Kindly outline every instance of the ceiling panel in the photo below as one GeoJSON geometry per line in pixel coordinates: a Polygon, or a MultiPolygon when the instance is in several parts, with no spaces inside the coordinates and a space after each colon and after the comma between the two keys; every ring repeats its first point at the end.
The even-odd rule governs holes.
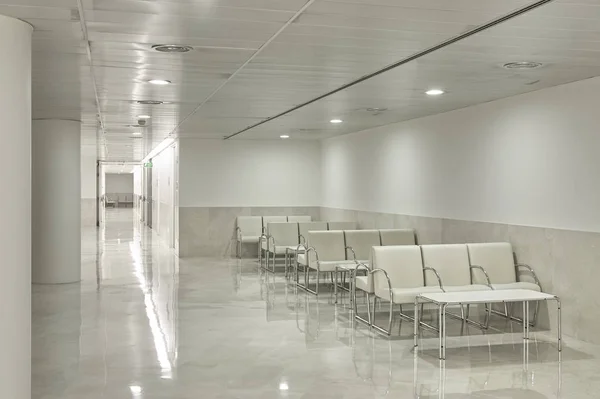
{"type": "MultiPolygon", "coordinates": [[[[97,146],[101,160],[140,160],[169,134],[182,137],[221,138],[259,122],[474,27],[532,2],[521,0],[315,0],[299,15],[307,0],[82,0],[93,65],[91,70],[76,0],[0,0],[0,13],[26,20],[35,26],[33,42],[33,117],[81,119],[84,145],[97,146]],[[152,44],[183,44],[195,47],[187,54],[162,54],[151,49],[152,44]],[[153,86],[147,81],[156,78],[172,80],[171,86],[153,86]],[[167,103],[159,105],[139,105],[137,100],[160,100],[167,103]],[[136,127],[138,115],[150,115],[145,127],[136,127]],[[98,112],[103,116],[104,129],[99,131],[98,112]]],[[[505,23],[237,136],[246,139],[276,138],[284,131],[294,138],[318,139],[440,112],[589,77],[600,75],[600,3],[596,0],[558,0],[505,23]],[[524,60],[543,62],[545,67],[531,71],[509,71],[500,66],[506,62],[524,60]],[[422,94],[432,86],[443,87],[448,93],[435,99],[422,94]],[[335,116],[345,120],[340,126],[328,123],[335,116]],[[367,108],[386,108],[381,112],[367,108]]]]}

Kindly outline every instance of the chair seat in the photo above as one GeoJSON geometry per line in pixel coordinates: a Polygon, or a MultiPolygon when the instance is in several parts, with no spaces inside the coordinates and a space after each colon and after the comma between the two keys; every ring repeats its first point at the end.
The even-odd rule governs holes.
{"type": "MultiPolygon", "coordinates": [[[[287,246],[276,246],[273,248],[269,248],[269,252],[272,253],[274,253],[278,255],[285,255],[289,247],[287,246]]],[[[294,248],[295,250],[295,247],[294,248]]]]}
{"type": "MultiPolygon", "coordinates": [[[[354,269],[357,265],[354,261],[341,260],[339,261],[323,261],[319,262],[319,271],[324,272],[331,272],[336,271],[337,266],[342,266],[350,269],[354,269]]],[[[312,262],[310,266],[311,269],[317,270],[316,262],[312,262]]]]}
{"type": "Polygon", "coordinates": [[[366,292],[370,294],[374,293],[373,280],[371,279],[367,276],[357,276],[355,279],[356,289],[359,289],[366,292]]]}
{"type": "Polygon", "coordinates": [[[289,252],[290,253],[294,253],[301,254],[305,253],[305,247],[302,246],[298,247],[298,245],[294,245],[292,246],[288,246],[284,247],[287,248],[289,252]]]}
{"type": "Polygon", "coordinates": [[[540,292],[542,290],[541,289],[537,284],[528,282],[516,282],[514,283],[496,284],[492,284],[492,287],[496,290],[500,290],[521,289],[526,289],[540,292]]]}
{"type": "Polygon", "coordinates": [[[477,291],[481,291],[490,290],[490,289],[487,285],[471,284],[473,285],[455,286],[444,286],[445,293],[446,292],[460,292],[477,291]]]}
{"type": "Polygon", "coordinates": [[[260,238],[260,236],[242,236],[241,238],[241,242],[244,243],[258,243],[260,238]]]}
{"type": "MultiPolygon", "coordinates": [[[[414,304],[416,296],[421,294],[428,293],[440,293],[443,291],[438,287],[431,286],[427,287],[407,288],[400,288],[392,289],[393,295],[393,302],[396,304],[414,304]]],[[[389,301],[389,294],[386,289],[381,297],[382,298],[389,301]]]]}

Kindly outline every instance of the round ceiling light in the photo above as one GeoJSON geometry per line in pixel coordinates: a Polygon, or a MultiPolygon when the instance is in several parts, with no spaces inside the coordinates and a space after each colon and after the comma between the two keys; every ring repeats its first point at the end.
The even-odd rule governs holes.
{"type": "Polygon", "coordinates": [[[168,85],[172,83],[172,82],[168,80],[158,79],[152,79],[148,81],[148,83],[156,85],[168,85]]]}
{"type": "Polygon", "coordinates": [[[281,135],[280,138],[283,139],[287,139],[291,136],[287,135],[281,135]]]}
{"type": "Polygon", "coordinates": [[[137,118],[142,119],[149,119],[152,117],[149,115],[138,115],[137,118]]]}
{"type": "Polygon", "coordinates": [[[185,53],[190,51],[194,49],[190,46],[181,45],[167,44],[157,44],[159,45],[154,45],[153,44],[152,49],[159,52],[168,53],[185,53]]]}
{"type": "Polygon", "coordinates": [[[514,70],[515,69],[521,70],[528,69],[535,69],[540,67],[544,65],[543,64],[539,62],[525,61],[522,61],[518,62],[513,62],[505,63],[502,68],[514,70]]]}
{"type": "Polygon", "coordinates": [[[155,100],[141,100],[137,101],[138,104],[147,105],[158,105],[163,104],[166,102],[155,100]]]}
{"type": "Polygon", "coordinates": [[[335,124],[339,124],[343,122],[341,119],[332,119],[331,121],[330,119],[330,123],[335,124]]]}
{"type": "Polygon", "coordinates": [[[424,93],[430,96],[436,96],[441,95],[445,93],[443,90],[439,89],[431,89],[427,91],[424,93]]]}

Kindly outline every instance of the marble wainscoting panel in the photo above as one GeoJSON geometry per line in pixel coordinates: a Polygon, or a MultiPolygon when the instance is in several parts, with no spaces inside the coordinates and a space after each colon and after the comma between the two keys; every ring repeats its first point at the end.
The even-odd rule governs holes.
{"type": "Polygon", "coordinates": [[[399,228],[413,228],[416,232],[417,238],[417,242],[423,244],[433,244],[442,242],[442,219],[406,215],[382,213],[351,210],[321,207],[321,219],[327,221],[356,221],[359,229],[376,229],[399,228]]]}
{"type": "Polygon", "coordinates": [[[85,227],[96,226],[97,214],[96,209],[97,203],[95,198],[81,198],[81,225],[85,227]]]}
{"type": "MultiPolygon", "coordinates": [[[[270,216],[309,215],[315,220],[320,220],[320,207],[179,207],[179,257],[230,257],[236,255],[236,238],[235,234],[236,220],[237,216],[270,216]]],[[[257,246],[251,245],[244,245],[242,255],[246,257],[257,257],[257,246]]]]}

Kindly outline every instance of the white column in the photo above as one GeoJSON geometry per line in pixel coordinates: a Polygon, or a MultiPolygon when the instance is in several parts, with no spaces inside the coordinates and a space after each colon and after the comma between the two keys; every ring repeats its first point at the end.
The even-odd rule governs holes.
{"type": "Polygon", "coordinates": [[[2,187],[0,198],[0,257],[0,314],[3,321],[0,328],[0,396],[4,398],[21,399],[31,399],[30,381],[31,377],[31,177],[31,45],[32,27],[21,21],[0,15],[0,53],[2,57],[0,65],[0,139],[2,143],[0,161],[0,183],[2,187]]]}
{"type": "Polygon", "coordinates": [[[81,273],[81,169],[80,156],[81,152],[80,125],[78,120],[33,120],[32,133],[32,278],[34,283],[49,284],[71,283],[80,281],[81,273]]]}

